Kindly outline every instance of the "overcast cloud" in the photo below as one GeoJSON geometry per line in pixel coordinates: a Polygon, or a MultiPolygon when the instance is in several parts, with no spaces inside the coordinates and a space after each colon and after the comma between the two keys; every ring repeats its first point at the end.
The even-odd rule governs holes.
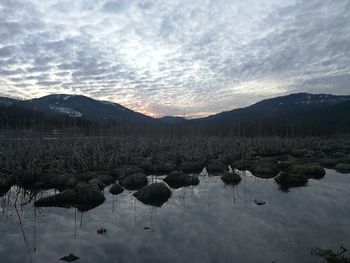
{"type": "Polygon", "coordinates": [[[350,0],[249,0],[245,1],[233,0],[105,0],[101,1],[87,0],[0,0],[0,95],[21,98],[32,98],[54,93],[81,94],[95,98],[114,101],[135,110],[155,116],[172,115],[201,116],[248,105],[261,99],[296,92],[350,94],[350,0]]]}

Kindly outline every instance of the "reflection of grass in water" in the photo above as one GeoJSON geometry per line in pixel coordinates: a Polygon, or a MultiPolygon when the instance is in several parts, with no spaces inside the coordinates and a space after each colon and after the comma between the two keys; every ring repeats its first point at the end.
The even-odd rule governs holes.
{"type": "Polygon", "coordinates": [[[333,250],[329,249],[323,249],[317,248],[312,251],[311,252],[312,255],[315,255],[324,258],[327,262],[328,263],[350,263],[350,259],[349,254],[347,251],[347,249],[342,246],[341,246],[339,252],[334,252],[333,250]]]}
{"type": "Polygon", "coordinates": [[[14,204],[14,206],[18,219],[22,234],[26,247],[29,257],[31,263],[32,261],[32,257],[29,244],[27,239],[25,233],[22,222],[20,215],[17,208],[16,204],[14,204]]]}

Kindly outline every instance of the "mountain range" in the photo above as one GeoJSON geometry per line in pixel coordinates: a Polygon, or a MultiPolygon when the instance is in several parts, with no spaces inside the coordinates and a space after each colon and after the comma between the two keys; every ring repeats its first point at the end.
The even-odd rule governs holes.
{"type": "MultiPolygon", "coordinates": [[[[322,94],[297,93],[284,96],[263,100],[250,106],[220,113],[204,118],[204,120],[221,121],[251,121],[264,119],[265,120],[290,119],[301,119],[314,115],[323,116],[316,113],[321,112],[328,111],[336,113],[333,109],[346,110],[350,113],[350,96],[322,94]]],[[[337,118],[338,113],[331,117],[337,118]]],[[[346,115],[341,117],[347,117],[346,115]]]]}
{"type": "Polygon", "coordinates": [[[0,96],[0,105],[10,106],[14,106],[29,110],[39,111],[43,112],[49,116],[52,115],[64,115],[73,118],[79,118],[98,123],[109,123],[114,122],[114,123],[137,124],[146,124],[154,121],[154,119],[140,113],[131,110],[116,103],[104,101],[95,100],[86,96],[76,95],[54,94],[56,95],[50,95],[39,98],[27,100],[17,100],[0,96]]]}
{"type": "Polygon", "coordinates": [[[162,118],[153,118],[131,110],[117,103],[96,100],[82,95],[76,95],[56,94],[28,100],[20,100],[4,97],[0,97],[0,114],[6,119],[5,115],[11,113],[13,109],[19,111],[22,115],[28,112],[39,112],[48,119],[53,118],[58,119],[62,118],[74,120],[78,119],[81,120],[102,125],[111,124],[134,126],[169,125],[173,126],[191,124],[189,125],[241,122],[274,121],[308,121],[312,120],[327,123],[331,123],[337,120],[350,125],[350,96],[344,96],[325,94],[296,93],[284,96],[263,100],[250,106],[220,113],[199,119],[188,120],[180,117],[167,116],[162,118]]]}

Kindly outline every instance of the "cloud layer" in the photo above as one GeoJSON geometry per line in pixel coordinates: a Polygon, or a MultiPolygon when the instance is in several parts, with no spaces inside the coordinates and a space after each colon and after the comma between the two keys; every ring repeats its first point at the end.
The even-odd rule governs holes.
{"type": "Polygon", "coordinates": [[[36,97],[52,93],[75,93],[112,101],[153,116],[172,115],[201,116],[248,105],[260,99],[283,94],[302,91],[318,93],[350,94],[350,2],[346,0],[283,0],[249,1],[227,0],[167,0],[161,1],[139,0],[106,0],[102,1],[82,0],[71,1],[65,0],[0,0],[0,95],[23,98],[36,97]]]}

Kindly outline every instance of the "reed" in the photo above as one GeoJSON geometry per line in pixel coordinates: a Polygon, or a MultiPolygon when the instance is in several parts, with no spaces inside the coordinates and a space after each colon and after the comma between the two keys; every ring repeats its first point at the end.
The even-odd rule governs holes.
{"type": "Polygon", "coordinates": [[[211,137],[207,136],[187,137],[163,136],[157,137],[151,136],[137,137],[133,136],[113,137],[69,137],[65,136],[52,138],[27,137],[25,138],[14,138],[10,140],[0,139],[0,172],[11,177],[11,184],[30,185],[42,179],[42,175],[59,174],[64,178],[64,174],[74,177],[79,181],[82,174],[88,171],[111,173],[122,166],[133,165],[141,168],[150,170],[150,174],[157,174],[166,162],[170,165],[166,169],[179,169],[187,162],[206,165],[213,161],[220,162],[226,165],[233,165],[243,161],[244,165],[255,160],[258,156],[266,158],[271,157],[281,160],[286,156],[291,155],[300,162],[312,162],[326,158],[331,157],[345,163],[349,162],[350,142],[349,137],[319,138],[292,138],[270,137],[254,137],[250,138],[238,137],[211,137]],[[335,152],[337,157],[332,156],[335,152]]]}

